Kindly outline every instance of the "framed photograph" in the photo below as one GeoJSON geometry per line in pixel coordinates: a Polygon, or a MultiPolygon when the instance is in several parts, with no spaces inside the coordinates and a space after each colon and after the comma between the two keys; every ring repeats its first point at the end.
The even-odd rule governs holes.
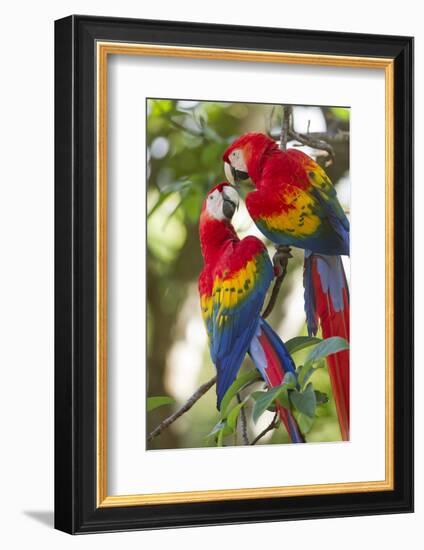
{"type": "Polygon", "coordinates": [[[413,511],[413,38],[405,37],[72,16],[55,22],[55,527],[71,534],[80,533],[405,512],[413,511]]]}

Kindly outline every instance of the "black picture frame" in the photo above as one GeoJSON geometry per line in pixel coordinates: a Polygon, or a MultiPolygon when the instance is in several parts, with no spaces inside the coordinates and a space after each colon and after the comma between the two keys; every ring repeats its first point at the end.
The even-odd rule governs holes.
{"type": "Polygon", "coordinates": [[[300,30],[125,19],[73,15],[55,22],[55,527],[71,534],[138,529],[145,529],[396,513],[413,511],[413,118],[413,39],[409,37],[356,34],[300,30]],[[96,505],[96,189],[96,160],[95,45],[98,40],[307,53],[341,56],[382,57],[394,59],[394,259],[394,303],[395,325],[394,350],[394,490],[356,493],[191,503],[101,508],[96,505]]]}

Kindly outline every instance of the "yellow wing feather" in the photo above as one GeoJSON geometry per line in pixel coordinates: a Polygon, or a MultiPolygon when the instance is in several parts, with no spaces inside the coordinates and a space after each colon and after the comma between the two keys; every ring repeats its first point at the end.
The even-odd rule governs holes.
{"type": "Polygon", "coordinates": [[[291,234],[294,237],[306,237],[314,233],[321,223],[320,217],[315,213],[316,209],[316,199],[306,192],[298,187],[289,184],[285,186],[282,202],[287,206],[287,210],[283,213],[267,216],[263,218],[268,228],[272,231],[279,231],[291,234]]]}

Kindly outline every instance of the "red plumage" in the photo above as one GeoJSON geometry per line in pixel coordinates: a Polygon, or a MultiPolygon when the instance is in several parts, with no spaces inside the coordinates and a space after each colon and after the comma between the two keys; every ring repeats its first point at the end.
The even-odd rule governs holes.
{"type": "MultiPolygon", "coordinates": [[[[203,317],[208,334],[211,357],[217,370],[217,403],[218,409],[226,391],[235,378],[246,354],[250,354],[254,363],[270,387],[281,385],[287,371],[295,373],[295,366],[283,343],[260,316],[266,293],[273,278],[273,269],[265,245],[254,236],[239,239],[230,221],[224,218],[213,207],[207,208],[209,195],[217,190],[222,194],[224,183],[210,191],[201,211],[199,229],[202,253],[204,258],[204,267],[200,275],[198,284],[203,317]]],[[[296,443],[304,442],[303,437],[291,412],[278,405],[278,411],[292,441],[296,443]]]]}
{"type": "MultiPolygon", "coordinates": [[[[316,264],[319,258],[311,256],[312,268],[312,274],[315,298],[315,305],[317,317],[320,319],[322,334],[325,339],[336,335],[350,341],[350,314],[349,299],[347,289],[347,281],[345,288],[342,289],[343,299],[343,308],[336,311],[328,291],[323,290],[321,279],[316,264]]],[[[329,373],[332,385],[342,438],[344,440],[349,440],[350,412],[350,380],[349,351],[346,350],[332,355],[327,358],[329,373]]]]}
{"type": "MultiPolygon", "coordinates": [[[[267,361],[267,368],[266,372],[268,385],[272,388],[282,385],[285,373],[282,368],[281,361],[266,335],[263,332],[258,338],[265,353],[267,361]]],[[[277,403],[276,409],[278,412],[279,416],[287,431],[292,437],[293,432],[296,433],[299,438],[303,440],[303,437],[291,412],[277,403]]]]}
{"type": "MultiPolygon", "coordinates": [[[[246,171],[257,189],[246,196],[246,205],[250,215],[262,233],[277,245],[296,246],[305,250],[305,307],[309,334],[315,334],[320,323],[324,338],[339,336],[349,341],[349,300],[347,283],[340,256],[349,254],[349,223],[338,200],[335,189],[325,172],[311,157],[296,149],[281,151],[275,141],[263,134],[253,132],[241,136],[224,152],[223,159],[228,163],[236,162],[235,170],[242,173],[246,171]],[[240,165],[240,153],[245,166],[240,165]]],[[[329,357],[328,366],[343,440],[349,439],[349,353],[345,351],[329,357]]]]}

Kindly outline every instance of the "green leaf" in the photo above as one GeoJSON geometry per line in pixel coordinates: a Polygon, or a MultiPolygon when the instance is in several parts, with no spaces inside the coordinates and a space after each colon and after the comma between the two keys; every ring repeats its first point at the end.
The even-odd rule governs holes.
{"type": "Polygon", "coordinates": [[[317,405],[319,405],[327,403],[329,400],[328,396],[326,393],[316,390],[315,389],[315,393],[316,401],[317,405]]]}
{"type": "Polygon", "coordinates": [[[160,189],[160,195],[158,199],[148,213],[147,216],[148,219],[156,212],[169,197],[175,193],[183,193],[189,189],[194,184],[185,178],[171,182],[165,185],[160,189]]]}
{"type": "Polygon", "coordinates": [[[169,191],[171,192],[164,192],[160,194],[159,198],[149,212],[148,212],[147,216],[148,220],[156,211],[166,200],[167,198],[171,196],[173,192],[169,191]]]}
{"type": "Polygon", "coordinates": [[[167,217],[163,225],[163,230],[165,230],[169,222],[184,203],[186,198],[186,196],[184,195],[177,204],[167,217]]]}
{"type": "Polygon", "coordinates": [[[305,390],[301,392],[294,390],[290,393],[290,400],[294,407],[301,413],[312,418],[314,417],[316,408],[316,397],[311,383],[309,383],[305,390]]]}
{"type": "Polygon", "coordinates": [[[265,391],[255,391],[250,394],[250,397],[254,399],[256,401],[268,393],[265,391]]]}
{"type": "Polygon", "coordinates": [[[338,118],[341,120],[346,122],[349,121],[349,109],[340,107],[331,107],[330,109],[333,114],[338,118]]]}
{"type": "Polygon", "coordinates": [[[300,367],[298,373],[298,378],[299,384],[302,388],[303,387],[310,377],[315,371],[316,369],[313,368],[306,364],[300,367]]]}
{"type": "Polygon", "coordinates": [[[150,412],[162,406],[167,405],[174,404],[176,400],[172,398],[167,396],[156,396],[154,397],[148,397],[147,400],[147,412],[150,412]]]}
{"type": "Polygon", "coordinates": [[[314,418],[308,417],[308,416],[301,413],[298,416],[297,421],[300,429],[303,434],[307,434],[311,429],[313,425],[314,421],[314,418]]]}
{"type": "Polygon", "coordinates": [[[283,383],[286,387],[288,389],[296,388],[297,384],[297,378],[295,374],[291,372],[287,372],[284,377],[283,382],[283,383]]]}
{"type": "Polygon", "coordinates": [[[254,392],[255,396],[255,403],[253,408],[252,417],[255,424],[259,418],[268,408],[276,399],[281,399],[285,401],[287,394],[287,386],[283,384],[264,392],[254,392]],[[258,396],[259,393],[263,394],[258,396]]]}
{"type": "Polygon", "coordinates": [[[298,381],[301,388],[305,386],[307,382],[314,372],[320,368],[323,368],[326,364],[324,360],[321,360],[318,364],[317,366],[313,367],[306,363],[297,370],[298,381]]]}
{"type": "Polygon", "coordinates": [[[204,437],[208,438],[217,433],[223,428],[225,427],[226,423],[221,421],[222,422],[218,422],[210,432],[204,437]]]}
{"type": "Polygon", "coordinates": [[[219,421],[213,428],[205,437],[206,442],[215,436],[213,440],[217,441],[218,446],[222,446],[223,438],[234,431],[228,426],[226,421],[219,421]]]}
{"type": "Polygon", "coordinates": [[[322,341],[320,338],[305,336],[298,336],[300,337],[295,337],[287,341],[285,345],[290,354],[296,353],[297,352],[308,347],[315,345],[322,341]]]}
{"type": "Polygon", "coordinates": [[[332,354],[349,349],[349,343],[345,339],[335,336],[337,337],[331,337],[324,340],[317,344],[314,349],[310,352],[305,361],[304,367],[309,366],[314,363],[332,354]]]}
{"type": "Polygon", "coordinates": [[[233,408],[229,413],[227,419],[227,424],[229,428],[233,431],[236,429],[237,419],[240,412],[242,408],[245,404],[244,400],[242,403],[240,403],[233,408]]]}
{"type": "Polygon", "coordinates": [[[151,108],[150,116],[159,116],[163,114],[172,112],[175,108],[175,102],[172,100],[164,100],[149,100],[151,108]]]}
{"type": "Polygon", "coordinates": [[[221,417],[225,418],[227,414],[227,410],[232,400],[241,389],[247,384],[256,380],[260,380],[261,378],[259,372],[255,369],[256,370],[251,370],[238,376],[234,382],[230,386],[224,396],[221,403],[221,417]]]}
{"type": "Polygon", "coordinates": [[[225,436],[230,435],[233,431],[225,422],[223,428],[220,429],[218,433],[217,444],[219,447],[223,446],[223,440],[225,436]]]}
{"type": "Polygon", "coordinates": [[[192,114],[194,115],[193,117],[202,129],[205,129],[207,126],[207,113],[196,111],[192,114]]]}
{"type": "Polygon", "coordinates": [[[184,212],[187,222],[191,224],[197,224],[198,222],[202,204],[204,196],[200,194],[200,189],[191,189],[186,198],[184,202],[184,212]]]}
{"type": "Polygon", "coordinates": [[[276,401],[285,408],[290,409],[290,403],[289,399],[288,388],[286,387],[282,387],[282,389],[277,398],[276,401]]]}
{"type": "Polygon", "coordinates": [[[201,157],[202,164],[207,168],[213,166],[213,164],[217,162],[217,160],[221,158],[222,154],[222,146],[220,143],[216,143],[212,142],[212,143],[202,148],[201,157]]]}
{"type": "MultiPolygon", "coordinates": [[[[249,398],[251,398],[255,401],[257,401],[266,395],[267,395],[268,392],[266,391],[255,391],[249,395],[249,398]]],[[[271,412],[275,412],[275,403],[271,403],[267,410],[271,412]]]]}

